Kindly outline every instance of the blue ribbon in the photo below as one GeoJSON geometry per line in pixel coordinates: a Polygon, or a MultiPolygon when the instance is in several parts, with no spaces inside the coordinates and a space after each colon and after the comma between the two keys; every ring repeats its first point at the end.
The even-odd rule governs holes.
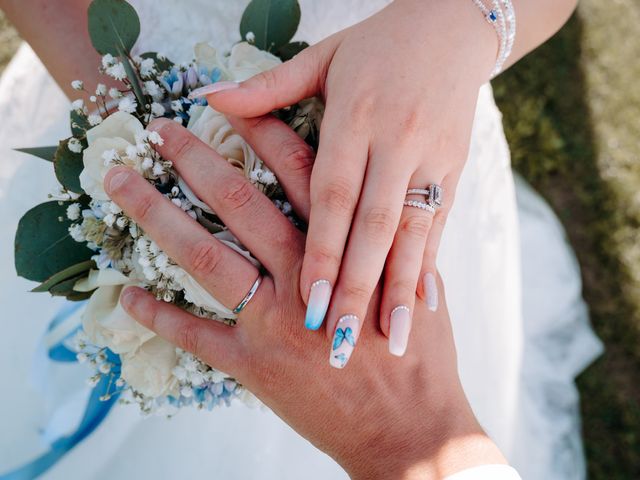
{"type": "MultiPolygon", "coordinates": [[[[65,455],[92,433],[106,417],[119,398],[119,392],[113,392],[115,380],[120,377],[121,364],[119,356],[107,349],[105,353],[108,361],[114,365],[111,371],[114,376],[103,376],[93,390],[88,401],[82,420],[75,431],[52,442],[49,451],[26,464],[6,474],[0,475],[0,480],[30,480],[36,478],[44,473],[58,462],[65,455]],[[108,399],[102,401],[103,396],[108,399]]],[[[76,353],[64,344],[77,330],[78,326],[59,341],[48,348],[48,356],[52,361],[61,362],[77,362],[76,353]]],[[[82,307],[84,303],[67,303],[51,321],[46,334],[48,334],[68,320],[82,307]]]]}

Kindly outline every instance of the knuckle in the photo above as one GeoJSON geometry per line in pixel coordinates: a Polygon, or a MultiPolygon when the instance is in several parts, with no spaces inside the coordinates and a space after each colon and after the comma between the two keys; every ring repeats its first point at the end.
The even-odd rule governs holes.
{"type": "Polygon", "coordinates": [[[366,120],[370,119],[376,110],[377,98],[374,92],[374,89],[366,89],[354,98],[348,108],[349,113],[352,119],[357,120],[366,120]]]}
{"type": "Polygon", "coordinates": [[[364,302],[367,305],[371,296],[372,296],[373,290],[370,286],[364,283],[360,282],[349,282],[342,287],[344,292],[347,297],[364,302]]]}
{"type": "Polygon", "coordinates": [[[141,311],[145,312],[148,317],[148,323],[149,329],[153,331],[157,331],[157,327],[159,323],[162,312],[157,302],[151,302],[146,300],[136,300],[142,305],[139,305],[141,311]]]}
{"type": "Polygon", "coordinates": [[[403,132],[405,132],[405,136],[409,137],[414,135],[420,133],[424,122],[421,114],[419,110],[411,109],[405,114],[401,123],[403,132]]]}
{"type": "Polygon", "coordinates": [[[371,239],[387,239],[393,235],[395,229],[394,226],[394,216],[392,211],[386,207],[373,207],[365,213],[364,222],[365,231],[371,239]]]}
{"type": "Polygon", "coordinates": [[[310,260],[312,265],[317,266],[319,265],[332,267],[333,269],[337,270],[342,261],[341,255],[328,245],[317,244],[309,248],[305,255],[310,260]]]}
{"type": "Polygon", "coordinates": [[[132,215],[136,221],[143,224],[146,223],[150,220],[154,205],[154,201],[152,195],[145,194],[140,197],[134,205],[132,215]]]}
{"type": "Polygon", "coordinates": [[[215,271],[220,261],[221,255],[221,250],[217,244],[212,240],[206,240],[198,243],[191,250],[189,264],[193,273],[202,276],[212,275],[215,271]]]}
{"type": "Polygon", "coordinates": [[[431,215],[415,214],[410,214],[401,219],[399,226],[399,231],[401,232],[420,239],[425,239],[427,236],[433,221],[431,215]]]}
{"type": "Polygon", "coordinates": [[[225,182],[225,184],[221,189],[221,198],[226,209],[230,211],[239,210],[251,203],[255,197],[256,191],[252,185],[243,178],[238,175],[233,175],[235,176],[225,182]]]}
{"type": "Polygon", "coordinates": [[[404,302],[405,304],[407,299],[412,299],[415,295],[417,284],[417,279],[414,281],[412,281],[407,278],[394,279],[389,285],[388,288],[394,298],[396,298],[402,302],[404,298],[404,302]]]}
{"type": "Polygon", "coordinates": [[[349,182],[343,179],[335,179],[321,189],[318,199],[320,205],[328,210],[332,214],[342,216],[347,216],[351,215],[355,207],[356,199],[349,182]]]}
{"type": "Polygon", "coordinates": [[[180,347],[185,350],[193,353],[200,352],[199,347],[200,339],[199,330],[194,323],[187,323],[181,327],[177,334],[177,342],[180,347]]]}
{"type": "Polygon", "coordinates": [[[171,145],[172,149],[171,154],[174,159],[179,159],[183,158],[188,157],[190,153],[196,145],[196,139],[185,131],[178,134],[174,135],[171,141],[171,145]]]}
{"type": "Polygon", "coordinates": [[[261,73],[258,78],[263,87],[270,90],[277,88],[278,84],[278,77],[274,69],[270,69],[261,73]]]}
{"type": "Polygon", "coordinates": [[[282,151],[283,165],[288,172],[295,172],[309,176],[314,162],[314,153],[310,146],[303,142],[296,139],[287,141],[282,144],[282,151]]]}

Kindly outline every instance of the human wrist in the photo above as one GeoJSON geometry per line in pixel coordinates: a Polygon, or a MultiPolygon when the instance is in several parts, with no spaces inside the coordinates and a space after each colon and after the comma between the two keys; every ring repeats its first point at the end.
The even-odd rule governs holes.
{"type": "Polygon", "coordinates": [[[413,27],[416,32],[416,38],[425,40],[424,48],[435,48],[439,41],[450,55],[443,57],[446,64],[465,72],[465,78],[474,78],[480,86],[488,81],[496,64],[496,60],[500,45],[495,31],[471,0],[395,0],[392,5],[396,8],[404,11],[407,21],[418,21],[419,28],[413,27]]]}
{"type": "Polygon", "coordinates": [[[402,428],[381,425],[376,429],[380,434],[362,443],[349,445],[348,452],[344,457],[337,459],[353,480],[375,480],[379,479],[418,480],[439,479],[465,469],[489,463],[495,464],[506,463],[503,456],[478,424],[463,394],[458,399],[449,403],[439,411],[430,411],[405,422],[402,428]]]}

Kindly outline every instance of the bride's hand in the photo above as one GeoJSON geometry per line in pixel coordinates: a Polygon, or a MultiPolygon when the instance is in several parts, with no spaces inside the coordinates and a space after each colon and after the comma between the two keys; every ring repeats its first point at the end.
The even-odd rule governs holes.
{"type": "MultiPolygon", "coordinates": [[[[437,313],[428,312],[425,306],[417,306],[412,350],[402,359],[389,362],[386,340],[370,317],[374,314],[378,296],[362,326],[352,318],[344,320],[330,353],[331,358],[350,354],[356,341],[362,344],[346,372],[340,373],[328,366],[326,342],[322,333],[307,333],[299,320],[305,309],[298,290],[305,236],[265,197],[219,155],[172,121],[157,121],[152,126],[165,140],[159,152],[171,162],[200,198],[207,202],[268,270],[254,296],[240,314],[237,328],[192,316],[174,305],[159,302],[143,289],[126,289],[121,299],[127,311],[142,324],[211,365],[236,377],[297,431],[334,458],[355,478],[439,478],[474,465],[505,462],[500,453],[479,427],[467,403],[457,375],[456,355],[444,300],[437,313]]],[[[133,171],[120,166],[110,172],[104,184],[112,199],[123,208],[161,247],[215,297],[233,309],[261,274],[251,262],[221,243],[133,171]]],[[[301,216],[308,210],[308,174],[303,170],[289,170],[290,163],[309,153],[307,147],[285,125],[272,118],[234,123],[291,192],[292,203],[301,216]]]]}
{"type": "MultiPolygon", "coordinates": [[[[315,329],[321,327],[331,297],[326,331],[332,335],[339,317],[349,313],[363,319],[372,295],[384,269],[384,289],[379,317],[381,329],[390,339],[390,350],[397,355],[403,355],[409,331],[391,317],[397,306],[406,306],[413,313],[416,287],[431,310],[437,310],[436,255],[440,239],[466,157],[479,87],[488,80],[497,53],[497,37],[474,5],[468,0],[427,1],[423,0],[397,0],[378,14],[303,51],[292,60],[239,84],[225,82],[207,87],[209,104],[217,110],[244,118],[259,116],[317,94],[324,97],[326,104],[319,147],[311,178],[311,212],[300,286],[307,307],[306,328],[315,329]],[[402,205],[408,188],[424,188],[431,184],[442,185],[445,200],[435,216],[426,211],[402,205]]],[[[421,196],[407,198],[425,201],[421,196]]]]}

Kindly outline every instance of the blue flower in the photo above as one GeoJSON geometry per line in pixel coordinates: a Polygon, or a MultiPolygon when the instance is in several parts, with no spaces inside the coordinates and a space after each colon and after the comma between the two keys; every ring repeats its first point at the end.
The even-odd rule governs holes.
{"type": "Polygon", "coordinates": [[[211,70],[204,67],[200,67],[198,73],[198,77],[200,84],[205,85],[209,85],[209,84],[218,82],[221,78],[222,73],[220,69],[215,67],[211,70]]]}
{"type": "Polygon", "coordinates": [[[178,68],[173,66],[170,71],[165,73],[160,79],[160,82],[165,89],[173,96],[181,96],[184,86],[184,74],[178,68]]]}

